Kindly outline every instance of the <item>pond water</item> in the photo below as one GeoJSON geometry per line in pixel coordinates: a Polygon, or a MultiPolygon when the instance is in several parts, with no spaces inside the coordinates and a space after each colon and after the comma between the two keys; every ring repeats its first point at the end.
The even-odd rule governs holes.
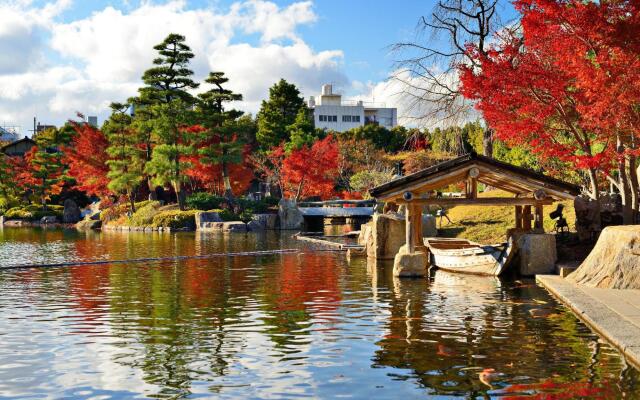
{"type": "Polygon", "coordinates": [[[299,253],[261,256],[14,270],[0,270],[0,398],[174,398],[178,397],[257,398],[423,398],[427,396],[474,398],[502,397],[509,398],[640,398],[639,374],[610,346],[602,341],[533,282],[464,276],[437,272],[428,279],[400,280],[392,277],[389,264],[373,265],[362,259],[348,261],[343,253],[316,251],[290,239],[291,233],[262,235],[103,233],[7,228],[0,230],[0,266],[29,263],[132,258],[291,248],[301,248],[299,253]]]}

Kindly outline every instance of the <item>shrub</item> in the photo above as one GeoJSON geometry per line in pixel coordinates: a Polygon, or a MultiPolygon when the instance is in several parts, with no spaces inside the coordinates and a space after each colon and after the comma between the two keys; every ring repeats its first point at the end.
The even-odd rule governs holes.
{"type": "Polygon", "coordinates": [[[3,215],[8,219],[20,219],[34,221],[40,220],[43,216],[55,216],[60,219],[63,217],[64,206],[54,205],[47,206],[47,210],[42,210],[41,205],[26,205],[28,206],[14,207],[6,211],[3,215]]]}
{"type": "MultiPolygon", "coordinates": [[[[123,202],[112,206],[102,210],[100,214],[100,218],[104,223],[115,220],[126,215],[130,211],[130,207],[129,203],[123,202]]],[[[155,201],[149,200],[138,202],[135,203],[136,210],[142,208],[155,201]]]]}
{"type": "Polygon", "coordinates": [[[195,193],[187,197],[186,202],[187,207],[193,210],[204,210],[219,209],[226,200],[224,197],[217,196],[209,193],[203,192],[198,192],[200,193],[195,193]]]}
{"type": "Polygon", "coordinates": [[[169,211],[163,211],[157,214],[153,217],[152,224],[153,227],[168,227],[172,229],[180,229],[184,228],[195,229],[195,215],[199,210],[186,210],[188,211],[173,210],[169,211]]]}
{"type": "Polygon", "coordinates": [[[153,222],[153,218],[158,212],[158,208],[160,207],[160,203],[157,201],[147,201],[141,207],[137,208],[135,213],[130,217],[129,222],[130,226],[150,226],[153,222]]]}

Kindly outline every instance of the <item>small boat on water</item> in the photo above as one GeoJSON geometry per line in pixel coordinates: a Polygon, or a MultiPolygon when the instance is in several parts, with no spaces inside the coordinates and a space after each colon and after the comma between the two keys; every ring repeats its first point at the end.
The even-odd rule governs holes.
{"type": "Polygon", "coordinates": [[[425,244],[429,250],[430,264],[443,270],[460,273],[497,276],[504,272],[515,253],[512,239],[506,243],[495,245],[483,245],[464,239],[426,238],[425,244]]]}

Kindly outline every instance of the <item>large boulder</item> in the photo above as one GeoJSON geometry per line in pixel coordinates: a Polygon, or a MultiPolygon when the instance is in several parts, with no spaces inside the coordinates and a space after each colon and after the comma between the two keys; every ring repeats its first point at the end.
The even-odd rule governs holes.
{"type": "Polygon", "coordinates": [[[426,275],[429,260],[427,255],[425,252],[417,251],[410,253],[406,245],[403,245],[395,256],[394,259],[393,275],[397,277],[422,277],[426,275]]]}
{"type": "Polygon", "coordinates": [[[63,222],[69,224],[74,224],[81,220],[81,213],[80,209],[76,203],[72,199],[68,199],[64,201],[63,222]]]}
{"type": "Polygon", "coordinates": [[[54,224],[58,222],[57,217],[55,216],[45,216],[40,219],[40,224],[46,225],[49,224],[54,224]]]}
{"type": "Polygon", "coordinates": [[[100,229],[102,225],[102,221],[98,220],[91,219],[89,215],[89,218],[86,218],[78,222],[75,226],[77,230],[82,231],[93,230],[100,229]]]}
{"type": "Polygon", "coordinates": [[[374,214],[371,222],[364,226],[370,226],[370,228],[365,228],[366,235],[363,239],[367,252],[367,256],[379,259],[394,259],[401,246],[405,244],[406,237],[405,226],[405,220],[403,216],[389,213],[391,214],[374,214]]]}
{"type": "Polygon", "coordinates": [[[520,262],[519,271],[521,275],[527,276],[531,276],[539,274],[548,274],[554,271],[557,259],[556,240],[555,235],[547,234],[522,234],[517,240],[517,245],[520,262]]]}
{"type": "Polygon", "coordinates": [[[594,248],[578,269],[566,278],[576,283],[592,287],[622,289],[640,289],[640,224],[630,226],[616,226],[606,227],[602,232],[594,248]]]}
{"type": "Polygon", "coordinates": [[[273,230],[277,229],[278,223],[278,214],[256,214],[252,216],[252,220],[246,225],[250,231],[256,231],[273,230]]]}
{"type": "Polygon", "coordinates": [[[206,230],[212,228],[214,224],[223,222],[222,218],[221,218],[217,212],[211,212],[199,211],[194,216],[195,220],[196,230],[206,230]]]}
{"type": "Polygon", "coordinates": [[[279,202],[279,207],[278,214],[280,222],[280,230],[297,230],[302,229],[304,223],[304,219],[302,214],[298,208],[297,203],[293,200],[282,198],[279,202]]]}

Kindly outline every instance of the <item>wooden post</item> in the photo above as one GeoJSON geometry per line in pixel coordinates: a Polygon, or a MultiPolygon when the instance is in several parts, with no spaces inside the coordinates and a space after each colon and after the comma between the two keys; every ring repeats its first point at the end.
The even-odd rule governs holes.
{"type": "Polygon", "coordinates": [[[515,206],[515,228],[520,231],[523,227],[523,215],[522,206],[515,206]]]}
{"type": "Polygon", "coordinates": [[[523,230],[526,231],[530,231],[532,228],[532,224],[531,226],[532,220],[531,205],[525,205],[523,208],[523,217],[522,215],[523,223],[523,230]]]}
{"type": "Polygon", "coordinates": [[[544,230],[543,220],[544,218],[543,206],[541,205],[536,205],[535,208],[535,225],[534,225],[536,230],[544,230]]]}
{"type": "Polygon", "coordinates": [[[413,224],[412,222],[414,245],[414,251],[426,251],[422,234],[422,206],[418,204],[409,204],[412,209],[412,214],[413,224]]]}
{"type": "Polygon", "coordinates": [[[468,175],[467,186],[466,197],[470,199],[476,199],[477,197],[477,179],[479,175],[479,169],[474,167],[470,170],[468,175]]]}
{"type": "Polygon", "coordinates": [[[413,215],[415,210],[413,204],[409,203],[406,208],[405,215],[405,221],[406,225],[405,229],[406,235],[406,244],[408,253],[414,253],[415,249],[414,243],[414,220],[413,215]]]}

